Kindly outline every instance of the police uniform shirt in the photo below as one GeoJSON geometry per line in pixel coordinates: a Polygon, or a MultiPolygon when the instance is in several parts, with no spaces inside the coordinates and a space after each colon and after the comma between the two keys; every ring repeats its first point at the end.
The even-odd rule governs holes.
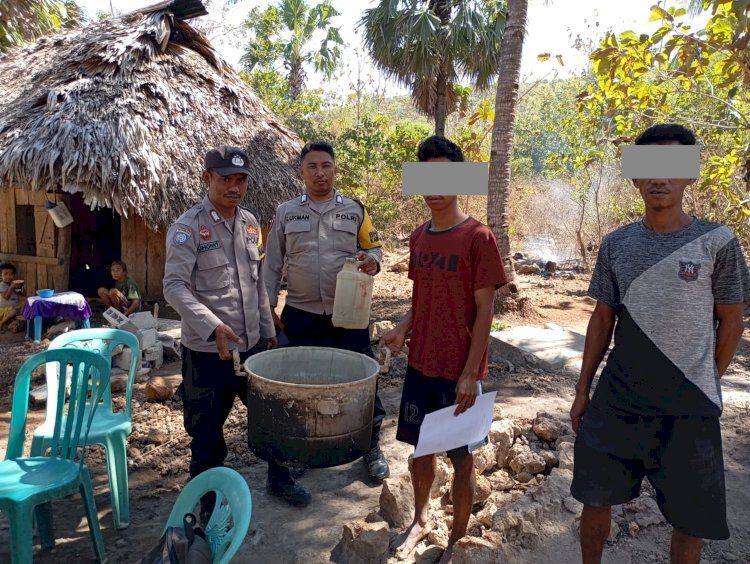
{"type": "Polygon", "coordinates": [[[275,335],[267,293],[264,285],[258,248],[260,226],[253,214],[239,206],[233,219],[224,220],[207,197],[187,211],[172,225],[167,234],[164,297],[182,318],[182,331],[181,342],[189,349],[202,352],[217,352],[212,333],[221,322],[229,326],[243,341],[237,347],[242,352],[247,351],[258,342],[260,337],[269,338],[275,335]]]}
{"type": "Polygon", "coordinates": [[[382,259],[381,246],[378,235],[364,207],[357,201],[334,192],[334,197],[329,202],[317,202],[313,205],[308,195],[304,194],[280,205],[277,209],[265,247],[264,274],[271,307],[276,307],[281,284],[282,272],[285,256],[287,263],[287,292],[286,303],[301,310],[317,314],[332,314],[336,277],[347,257],[354,257],[361,249],[375,258],[379,264],[382,259]]]}

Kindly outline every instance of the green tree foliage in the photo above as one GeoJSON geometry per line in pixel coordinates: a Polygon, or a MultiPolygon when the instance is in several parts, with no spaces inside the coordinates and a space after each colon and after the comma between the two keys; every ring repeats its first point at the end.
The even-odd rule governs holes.
{"type": "Polygon", "coordinates": [[[327,78],[331,77],[341,59],[340,46],[344,44],[338,29],[332,25],[332,20],[339,15],[328,0],[314,6],[309,4],[304,0],[280,0],[279,3],[262,10],[255,8],[249,14],[245,26],[250,35],[247,47],[241,61],[247,71],[251,72],[257,68],[268,71],[281,63],[286,72],[289,85],[289,95],[293,101],[300,96],[304,88],[306,77],[305,66],[311,64],[327,78]],[[322,41],[313,47],[319,31],[323,36],[322,41]]]}
{"type": "Polygon", "coordinates": [[[480,90],[488,88],[497,73],[502,32],[505,22],[505,14],[501,0],[380,0],[376,7],[366,10],[360,24],[364,32],[364,43],[377,67],[389,77],[409,87],[416,107],[422,112],[435,120],[435,133],[444,135],[446,117],[457,109],[460,94],[457,90],[459,79],[464,78],[480,90]]]}
{"type": "Polygon", "coordinates": [[[626,31],[619,34],[608,33],[591,57],[595,79],[578,97],[578,108],[586,126],[600,130],[603,137],[616,145],[632,142],[637,133],[656,122],[679,122],[694,129],[702,146],[702,176],[688,194],[688,204],[692,212],[707,218],[729,223],[743,237],[748,238],[750,175],[750,73],[747,45],[739,49],[738,41],[747,43],[747,20],[742,22],[737,9],[740,4],[747,14],[747,1],[704,2],[713,11],[703,29],[693,31],[685,20],[683,8],[652,6],[650,21],[660,22],[660,27],[650,34],[626,31]]]}
{"type": "Polygon", "coordinates": [[[383,114],[363,117],[360,127],[353,127],[344,131],[333,140],[336,148],[339,173],[337,184],[345,193],[358,198],[371,210],[387,235],[407,233],[424,218],[421,198],[404,197],[401,193],[402,163],[416,161],[416,151],[419,143],[431,133],[427,124],[404,120],[393,123],[383,114]]]}
{"type": "Polygon", "coordinates": [[[82,13],[80,9],[73,1],[47,0],[8,0],[0,3],[0,52],[17,45],[34,40],[41,36],[51,33],[60,28],[67,27],[75,27],[82,19],[82,13]]]}
{"type": "Polygon", "coordinates": [[[272,68],[260,68],[250,72],[240,71],[240,77],[249,85],[265,104],[280,120],[303,140],[308,141],[322,137],[328,137],[327,132],[321,129],[319,115],[326,106],[326,102],[322,91],[305,89],[295,98],[291,97],[290,92],[291,88],[287,78],[272,68]]]}

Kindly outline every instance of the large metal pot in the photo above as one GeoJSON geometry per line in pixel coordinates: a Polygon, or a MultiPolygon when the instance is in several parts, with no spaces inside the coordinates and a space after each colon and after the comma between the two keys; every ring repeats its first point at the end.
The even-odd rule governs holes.
{"type": "Polygon", "coordinates": [[[263,459],[273,459],[288,466],[327,467],[348,463],[362,456],[368,450],[371,433],[376,383],[379,366],[374,360],[364,355],[339,349],[316,347],[290,347],[266,351],[248,358],[243,365],[248,378],[248,443],[251,450],[263,459]]]}

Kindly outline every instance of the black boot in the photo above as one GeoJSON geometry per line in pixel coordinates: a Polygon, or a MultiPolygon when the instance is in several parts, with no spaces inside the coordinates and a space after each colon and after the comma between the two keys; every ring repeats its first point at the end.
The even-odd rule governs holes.
{"type": "Polygon", "coordinates": [[[307,489],[295,481],[288,483],[284,483],[269,480],[268,487],[269,493],[284,500],[291,505],[298,507],[304,507],[310,504],[311,499],[311,495],[307,489]]]}
{"type": "Polygon", "coordinates": [[[305,475],[307,469],[303,467],[292,467],[288,469],[292,478],[296,479],[300,478],[305,475]]]}
{"type": "Polygon", "coordinates": [[[311,498],[310,492],[295,480],[290,469],[269,462],[268,480],[268,484],[267,488],[269,493],[284,500],[291,505],[298,507],[304,507],[310,504],[311,498]]]}
{"type": "Polygon", "coordinates": [[[389,466],[384,456],[379,447],[376,446],[370,449],[363,457],[369,475],[372,481],[376,484],[381,484],[389,475],[389,466]]]}

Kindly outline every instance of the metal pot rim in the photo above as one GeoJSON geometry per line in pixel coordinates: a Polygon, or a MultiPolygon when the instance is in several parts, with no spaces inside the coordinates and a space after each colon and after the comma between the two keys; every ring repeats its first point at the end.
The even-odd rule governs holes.
{"type": "Polygon", "coordinates": [[[379,371],[379,364],[373,359],[363,354],[351,351],[329,347],[299,346],[301,347],[287,347],[302,350],[321,350],[328,351],[332,350],[349,356],[356,355],[364,358],[366,362],[372,363],[374,371],[371,375],[361,379],[337,384],[300,384],[289,382],[284,382],[264,377],[250,370],[247,365],[250,360],[256,358],[274,353],[284,349],[272,349],[258,353],[246,359],[242,366],[248,376],[266,382],[274,384],[299,388],[318,390],[347,387],[353,384],[366,382],[373,378],[377,378],[379,371]]]}

